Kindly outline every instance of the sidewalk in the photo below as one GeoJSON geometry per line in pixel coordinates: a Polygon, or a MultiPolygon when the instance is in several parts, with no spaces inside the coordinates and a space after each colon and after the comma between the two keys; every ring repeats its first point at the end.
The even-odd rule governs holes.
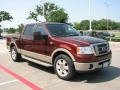
{"type": "Polygon", "coordinates": [[[120,42],[113,42],[111,41],[108,43],[113,44],[119,44],[120,46],[120,42]]]}

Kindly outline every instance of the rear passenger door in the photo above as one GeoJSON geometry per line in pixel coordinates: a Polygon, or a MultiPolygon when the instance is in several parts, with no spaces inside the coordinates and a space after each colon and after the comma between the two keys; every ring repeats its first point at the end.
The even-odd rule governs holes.
{"type": "Polygon", "coordinates": [[[31,52],[33,51],[33,34],[35,26],[35,24],[29,24],[31,25],[26,25],[25,29],[24,30],[22,35],[21,36],[21,50],[22,54],[27,56],[31,56],[31,52]]]}
{"type": "MultiPolygon", "coordinates": [[[[47,51],[47,42],[48,44],[47,39],[43,38],[38,40],[33,40],[33,42],[32,46],[33,50],[32,54],[33,56],[32,55],[33,58],[47,62],[49,61],[46,55],[47,51]]],[[[44,25],[40,24],[37,24],[35,28],[35,31],[33,32],[40,32],[41,34],[41,36],[47,36],[47,34],[45,30],[44,25]]]]}

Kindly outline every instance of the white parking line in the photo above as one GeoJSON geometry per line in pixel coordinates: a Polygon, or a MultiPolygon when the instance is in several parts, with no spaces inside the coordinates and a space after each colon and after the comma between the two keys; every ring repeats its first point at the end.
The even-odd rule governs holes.
{"type": "Polygon", "coordinates": [[[11,80],[13,81],[9,81],[0,83],[0,86],[12,83],[17,81],[19,80],[11,80]]]}
{"type": "Polygon", "coordinates": [[[6,51],[0,51],[0,54],[8,52],[6,51]]]}

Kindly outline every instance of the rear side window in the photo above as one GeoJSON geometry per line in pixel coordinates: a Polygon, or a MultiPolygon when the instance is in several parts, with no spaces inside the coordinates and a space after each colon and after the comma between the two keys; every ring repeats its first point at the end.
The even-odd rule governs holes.
{"type": "Polygon", "coordinates": [[[25,28],[25,30],[23,34],[26,35],[30,36],[33,35],[33,31],[34,25],[27,25],[25,28]]]}
{"type": "Polygon", "coordinates": [[[41,25],[37,26],[37,27],[35,31],[38,32],[40,32],[42,36],[43,35],[46,35],[46,33],[42,25],[41,25]]]}

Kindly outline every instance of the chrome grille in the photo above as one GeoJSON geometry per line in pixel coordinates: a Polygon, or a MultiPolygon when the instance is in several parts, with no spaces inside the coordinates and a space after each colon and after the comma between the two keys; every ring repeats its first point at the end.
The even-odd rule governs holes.
{"type": "Polygon", "coordinates": [[[100,44],[95,44],[92,46],[94,50],[94,54],[97,56],[103,55],[106,54],[110,51],[109,44],[110,43],[98,43],[100,44]]]}

